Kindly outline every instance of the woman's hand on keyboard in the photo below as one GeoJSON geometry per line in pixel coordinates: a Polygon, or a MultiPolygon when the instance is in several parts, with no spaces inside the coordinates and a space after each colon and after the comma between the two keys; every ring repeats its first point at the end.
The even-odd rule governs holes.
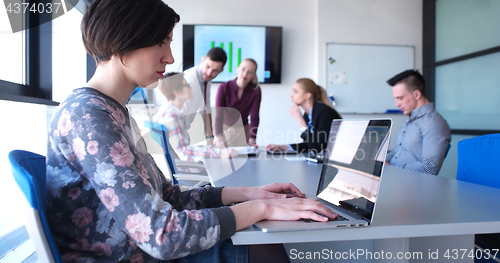
{"type": "Polygon", "coordinates": [[[315,221],[322,222],[327,222],[329,218],[333,219],[337,218],[338,215],[332,211],[327,207],[325,205],[314,199],[296,198],[290,198],[283,200],[264,200],[267,206],[268,216],[264,219],[269,220],[284,220],[293,221],[303,219],[311,219],[315,221]]]}

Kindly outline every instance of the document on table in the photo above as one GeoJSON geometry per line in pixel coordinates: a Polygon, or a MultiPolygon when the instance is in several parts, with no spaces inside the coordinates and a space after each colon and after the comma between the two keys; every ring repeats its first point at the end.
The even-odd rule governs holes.
{"type": "Polygon", "coordinates": [[[305,161],[306,159],[306,157],[297,155],[293,156],[285,156],[284,158],[289,161],[305,161]]]}
{"type": "Polygon", "coordinates": [[[237,151],[239,156],[240,155],[255,154],[258,152],[258,148],[254,146],[242,146],[240,147],[230,147],[233,149],[237,151]]]}

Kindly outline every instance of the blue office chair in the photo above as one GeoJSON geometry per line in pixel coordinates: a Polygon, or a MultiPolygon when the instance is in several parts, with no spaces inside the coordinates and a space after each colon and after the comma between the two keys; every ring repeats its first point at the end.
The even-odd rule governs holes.
{"type": "MultiPolygon", "coordinates": [[[[458,143],[458,159],[457,180],[459,180],[496,188],[500,188],[500,134],[492,134],[475,137],[470,139],[463,140],[458,143]]],[[[500,248],[500,234],[479,234],[475,236],[475,244],[477,249],[489,249],[500,248]]],[[[475,262],[500,262],[498,259],[494,261],[492,259],[486,260],[484,259],[481,261],[476,260],[475,262]]]]}
{"type": "Polygon", "coordinates": [[[144,88],[140,87],[136,87],[136,88],[133,92],[130,98],[129,97],[129,102],[132,97],[133,97],[138,93],[140,93],[143,99],[144,104],[147,105],[148,105],[147,98],[145,93],[144,88]]]}
{"type": "Polygon", "coordinates": [[[46,157],[31,152],[20,150],[14,150],[9,153],[9,158],[11,165],[14,178],[24,194],[27,200],[26,209],[27,214],[26,219],[27,221],[25,226],[32,241],[33,241],[38,257],[41,262],[62,262],[62,260],[52,235],[45,215],[46,189],[46,157]]]}
{"type": "MultiPolygon", "coordinates": [[[[169,167],[172,174],[172,179],[175,184],[179,184],[179,180],[195,182],[191,187],[198,187],[209,183],[209,177],[207,176],[205,168],[203,164],[196,163],[190,162],[185,162],[180,160],[172,149],[168,140],[168,132],[165,126],[161,124],[149,121],[144,121],[144,126],[150,130],[150,135],[153,140],[161,146],[164,152],[165,159],[169,167]]],[[[151,149],[150,145],[147,145],[148,149],[151,149]]]]}
{"type": "Polygon", "coordinates": [[[490,134],[469,139],[463,140],[458,143],[458,159],[457,180],[469,182],[491,187],[500,188],[500,134],[490,134]]]}

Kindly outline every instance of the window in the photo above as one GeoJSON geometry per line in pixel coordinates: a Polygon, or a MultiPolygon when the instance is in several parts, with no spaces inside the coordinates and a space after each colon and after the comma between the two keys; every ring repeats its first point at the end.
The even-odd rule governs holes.
{"type": "MultiPolygon", "coordinates": [[[[13,178],[7,155],[11,150],[20,149],[46,155],[47,135],[47,125],[50,121],[55,106],[66,97],[71,90],[85,84],[87,79],[87,56],[81,40],[80,23],[82,16],[81,12],[74,8],[69,9],[65,14],[52,21],[13,34],[4,4],[0,4],[0,78],[0,110],[3,114],[0,136],[3,140],[0,149],[0,180],[0,198],[13,201],[0,203],[0,211],[9,211],[0,217],[0,240],[5,241],[6,234],[15,235],[24,232],[24,197],[13,178]]],[[[13,255],[7,250],[10,254],[0,253],[0,260],[13,261],[9,257],[13,255]]],[[[29,240],[25,245],[33,252],[33,247],[29,240]]],[[[39,18],[24,17],[25,21],[32,21],[39,18]]],[[[31,259],[35,254],[25,254],[31,259]]],[[[93,64],[90,69],[94,68],[93,64]]]]}
{"type": "Polygon", "coordinates": [[[5,63],[0,63],[0,79],[19,84],[26,84],[25,81],[25,31],[14,33],[12,32],[8,16],[4,5],[0,5],[0,33],[2,41],[0,41],[0,56],[5,63]]]}
{"type": "Polygon", "coordinates": [[[498,75],[500,71],[500,52],[472,58],[435,67],[436,77],[435,76],[436,89],[436,109],[447,121],[452,128],[458,130],[475,130],[477,126],[482,130],[496,130],[500,129],[498,121],[490,121],[500,119],[500,85],[498,75]]]}
{"type": "Polygon", "coordinates": [[[50,14],[45,13],[38,15],[34,15],[29,12],[24,16],[19,17],[19,21],[13,23],[23,23],[25,30],[16,33],[12,33],[10,23],[5,5],[2,5],[0,18],[2,22],[1,32],[2,36],[2,58],[7,57],[11,60],[3,59],[0,61],[2,72],[5,68],[6,71],[1,73],[0,78],[0,99],[13,101],[37,103],[49,105],[57,105],[51,98],[52,81],[51,70],[51,22],[44,23],[35,27],[38,21],[50,20],[50,14]],[[4,42],[4,37],[9,40],[4,42]]]}
{"type": "Polygon", "coordinates": [[[500,26],[500,17],[498,13],[500,9],[500,1],[441,0],[440,0],[436,2],[436,61],[440,61],[492,48],[500,44],[500,34],[498,34],[500,26]]]}
{"type": "Polygon", "coordinates": [[[424,32],[423,39],[424,45],[423,55],[424,72],[431,101],[435,102],[436,109],[448,122],[454,134],[462,134],[477,135],[500,132],[500,122],[491,121],[500,119],[500,82],[498,76],[500,69],[500,36],[497,31],[500,26],[500,19],[498,15],[500,11],[500,1],[440,0],[424,0],[424,14],[423,21],[424,32]]]}
{"type": "Polygon", "coordinates": [[[73,8],[64,15],[52,21],[52,98],[54,101],[61,102],[76,88],[83,87],[87,81],[87,54],[82,41],[80,26],[81,20],[83,15],[77,9],[73,8]]]}

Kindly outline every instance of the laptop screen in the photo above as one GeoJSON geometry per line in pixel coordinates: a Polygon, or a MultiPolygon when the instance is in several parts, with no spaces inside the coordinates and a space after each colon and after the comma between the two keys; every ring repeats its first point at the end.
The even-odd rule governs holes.
{"type": "Polygon", "coordinates": [[[336,120],[332,121],[331,128],[317,192],[317,197],[334,205],[339,206],[370,220],[374,207],[379,186],[380,178],[388,147],[390,134],[391,123],[391,119],[381,119],[377,120],[336,120]]]}

